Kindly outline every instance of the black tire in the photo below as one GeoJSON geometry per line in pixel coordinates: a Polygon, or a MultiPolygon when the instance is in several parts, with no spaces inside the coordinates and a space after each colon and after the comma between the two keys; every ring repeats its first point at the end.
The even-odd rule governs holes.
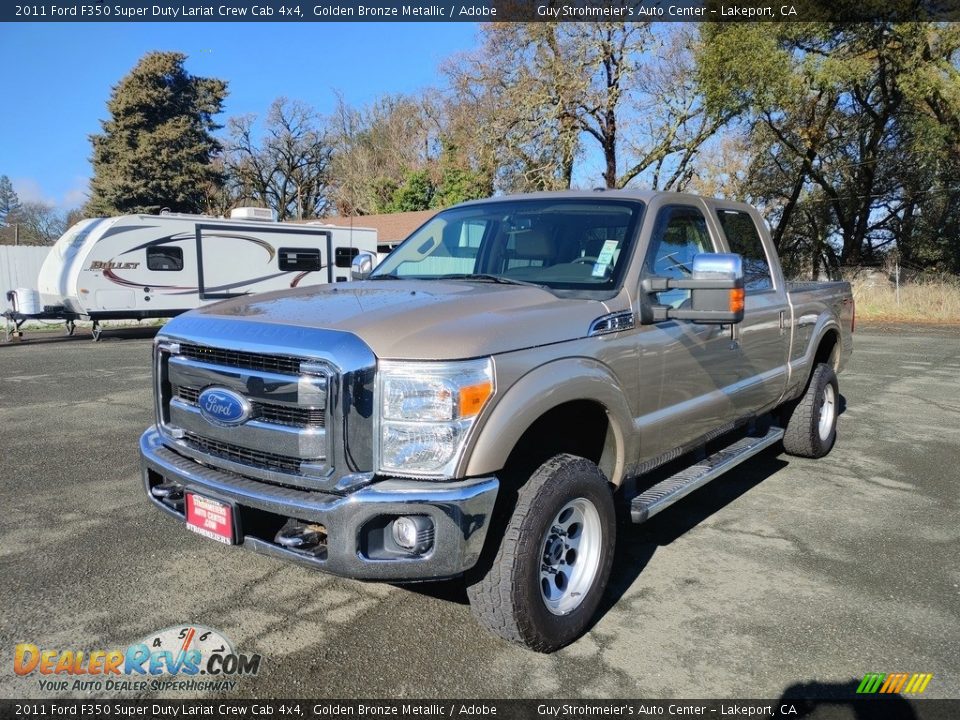
{"type": "Polygon", "coordinates": [[[810,458],[819,458],[825,456],[833,447],[836,437],[837,417],[839,413],[839,399],[838,382],[834,371],[828,364],[818,363],[814,369],[804,395],[785,409],[785,433],[783,439],[783,445],[786,452],[791,455],[810,458]],[[829,413],[828,419],[824,421],[825,428],[821,429],[821,423],[824,413],[829,413]],[[825,400],[830,397],[830,406],[825,400]]]}
{"type": "MultiPolygon", "coordinates": [[[[596,611],[607,584],[613,559],[616,536],[616,516],[611,489],[605,477],[595,464],[583,458],[562,453],[552,458],[538,468],[518,492],[517,501],[492,561],[477,569],[467,588],[472,611],[479,622],[491,631],[507,640],[540,652],[552,652],[574,641],[586,630],[596,611]],[[600,533],[599,538],[594,535],[593,547],[600,546],[595,573],[584,593],[569,593],[579,604],[562,615],[551,612],[541,588],[544,543],[557,541],[553,522],[569,504],[588,501],[598,513],[600,533]]],[[[579,567],[594,567],[585,551],[584,558],[574,557],[570,564],[571,569],[581,558],[585,564],[579,567]]]]}

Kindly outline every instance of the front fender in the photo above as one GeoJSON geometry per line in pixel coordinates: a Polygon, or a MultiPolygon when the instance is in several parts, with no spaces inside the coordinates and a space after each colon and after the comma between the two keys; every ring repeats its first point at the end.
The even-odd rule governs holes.
{"type": "Polygon", "coordinates": [[[496,473],[504,467],[511,452],[526,430],[547,411],[570,401],[585,400],[600,403],[606,410],[615,447],[615,456],[606,471],[611,482],[618,486],[623,479],[631,442],[632,415],[619,382],[606,366],[590,358],[576,357],[553,361],[540,366],[526,374],[508,388],[479,429],[478,434],[466,457],[465,476],[470,477],[496,473]]]}

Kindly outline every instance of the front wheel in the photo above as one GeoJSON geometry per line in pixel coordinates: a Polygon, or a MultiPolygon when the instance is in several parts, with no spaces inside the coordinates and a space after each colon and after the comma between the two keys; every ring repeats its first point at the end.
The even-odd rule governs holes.
{"type": "Polygon", "coordinates": [[[492,564],[467,590],[473,613],[485,627],[508,640],[541,652],[551,652],[575,640],[585,631],[599,604],[608,580],[613,558],[616,522],[612,493],[606,479],[595,464],[583,458],[565,454],[556,456],[542,465],[519,491],[516,505],[492,564]]]}

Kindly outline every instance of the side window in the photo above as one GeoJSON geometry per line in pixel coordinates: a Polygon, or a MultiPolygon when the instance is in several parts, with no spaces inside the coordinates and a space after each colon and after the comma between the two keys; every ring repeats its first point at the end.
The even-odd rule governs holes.
{"type": "MultiPolygon", "coordinates": [[[[714,251],[707,228],[705,217],[697,208],[686,206],[670,206],[662,209],[659,213],[646,260],[647,267],[653,275],[678,279],[691,277],[693,258],[696,254],[714,251]]],[[[677,308],[690,298],[690,290],[675,289],[656,293],[656,303],[677,308]]]]}
{"type": "Polygon", "coordinates": [[[322,269],[321,260],[321,254],[319,249],[305,248],[278,248],[278,266],[281,271],[318,271],[322,269]]]}
{"type": "Polygon", "coordinates": [[[182,271],[184,266],[182,248],[167,246],[154,246],[146,248],[147,266],[148,270],[157,271],[182,271]]]}
{"type": "Polygon", "coordinates": [[[767,290],[773,287],[771,271],[759,233],[750,215],[741,211],[718,209],[717,214],[731,251],[741,255],[743,259],[744,283],[746,292],[767,290]]]}

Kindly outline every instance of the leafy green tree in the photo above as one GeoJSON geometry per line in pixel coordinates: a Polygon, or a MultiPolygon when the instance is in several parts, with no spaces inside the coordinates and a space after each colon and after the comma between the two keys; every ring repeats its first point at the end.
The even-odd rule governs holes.
{"type": "Polygon", "coordinates": [[[5,174],[0,177],[0,225],[6,224],[8,215],[17,210],[20,206],[20,202],[17,194],[14,189],[11,181],[5,174]]]}
{"type": "Polygon", "coordinates": [[[895,245],[904,258],[925,251],[925,263],[949,264],[960,224],[960,202],[954,189],[960,181],[960,92],[960,68],[960,29],[952,24],[883,22],[858,24],[796,23],[768,24],[706,24],[699,76],[710,107],[737,112],[752,147],[752,171],[744,193],[766,206],[776,242],[783,251],[793,243],[814,251],[813,265],[830,254],[829,240],[836,246],[839,262],[848,266],[876,260],[895,245]]]}
{"type": "Polygon", "coordinates": [[[409,171],[402,184],[393,191],[390,202],[381,211],[388,213],[416,211],[429,209],[435,194],[435,188],[426,170],[409,171]]]}
{"type": "Polygon", "coordinates": [[[474,169],[466,162],[457,145],[449,141],[444,144],[444,148],[439,161],[440,177],[431,199],[431,208],[445,208],[464,201],[484,198],[493,194],[489,176],[481,170],[474,169]]]}
{"type": "Polygon", "coordinates": [[[223,179],[212,161],[223,149],[212,133],[221,127],[213,119],[221,110],[228,88],[223,80],[191,76],[184,68],[185,55],[174,52],[150,52],[114,87],[107,105],[111,117],[101,123],[104,132],[90,136],[93,145],[91,195],[86,211],[89,216],[129,213],[152,213],[164,208],[179,212],[202,212],[211,185],[217,186],[223,179]]]}

